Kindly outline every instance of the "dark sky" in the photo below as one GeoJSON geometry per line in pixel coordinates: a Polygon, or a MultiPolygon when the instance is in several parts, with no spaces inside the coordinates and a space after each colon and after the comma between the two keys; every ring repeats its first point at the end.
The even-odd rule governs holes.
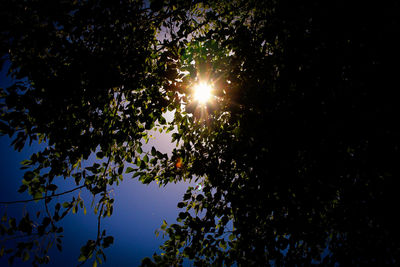
{"type": "MultiPolygon", "coordinates": [[[[132,174],[125,176],[123,182],[118,186],[114,187],[115,206],[113,215],[101,221],[108,234],[114,236],[114,244],[105,250],[107,258],[106,266],[138,266],[143,257],[151,257],[154,252],[161,252],[158,248],[163,242],[162,234],[157,238],[154,232],[162,223],[163,218],[169,223],[175,223],[179,210],[176,206],[186,190],[189,183],[171,184],[161,188],[156,184],[144,185],[137,181],[130,178],[132,174]]],[[[90,195],[84,190],[80,193],[84,200],[87,211],[86,216],[81,209],[75,214],[69,214],[59,225],[64,227],[63,250],[61,254],[55,247],[50,252],[51,261],[49,266],[76,266],[80,248],[87,240],[96,238],[97,230],[97,218],[90,206],[92,199],[90,195]]],[[[46,144],[27,146],[19,153],[14,151],[10,144],[12,139],[4,135],[0,140],[0,201],[7,201],[23,199],[27,199],[31,197],[26,193],[20,195],[17,191],[22,181],[23,171],[19,169],[21,161],[29,157],[29,155],[45,146],[46,144]]],[[[18,217],[22,215],[24,208],[29,211],[44,210],[44,205],[41,201],[37,203],[8,205],[8,208],[0,204],[0,217],[7,208],[7,215],[13,214],[18,217]]],[[[161,151],[165,153],[172,150],[173,146],[170,142],[168,136],[159,134],[145,146],[145,150],[155,146],[161,151]]],[[[59,193],[75,187],[74,182],[59,178],[59,193]]],[[[0,87],[5,87],[10,81],[5,75],[4,68],[0,75],[0,87]]],[[[58,197],[58,202],[70,201],[73,196],[77,196],[78,191],[70,194],[58,197]]],[[[19,260],[15,262],[15,266],[31,266],[30,261],[24,264],[19,260]]],[[[0,258],[0,266],[7,266],[7,258],[0,258]]],[[[92,260],[84,266],[91,266],[92,260]]],[[[50,203],[54,206],[57,202],[53,201],[50,203]]]]}

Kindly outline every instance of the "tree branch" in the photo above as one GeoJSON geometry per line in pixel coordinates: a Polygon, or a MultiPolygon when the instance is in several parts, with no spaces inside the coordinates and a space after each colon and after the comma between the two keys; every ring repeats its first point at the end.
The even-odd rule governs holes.
{"type": "Polygon", "coordinates": [[[49,196],[42,197],[25,200],[11,201],[0,202],[0,204],[12,204],[21,203],[25,203],[38,200],[46,199],[56,197],[62,195],[67,194],[80,189],[86,186],[84,185],[77,187],[73,189],[60,193],[49,196]]]}

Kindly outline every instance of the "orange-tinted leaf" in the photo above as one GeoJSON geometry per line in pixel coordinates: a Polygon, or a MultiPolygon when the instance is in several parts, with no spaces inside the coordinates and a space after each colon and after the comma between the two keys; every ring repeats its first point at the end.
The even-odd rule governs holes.
{"type": "Polygon", "coordinates": [[[177,160],[176,165],[175,163],[176,168],[182,168],[183,162],[181,157],[180,156],[177,160]]]}

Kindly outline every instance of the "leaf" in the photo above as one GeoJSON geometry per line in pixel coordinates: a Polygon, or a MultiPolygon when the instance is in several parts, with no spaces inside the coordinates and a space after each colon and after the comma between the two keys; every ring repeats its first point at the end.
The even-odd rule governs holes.
{"type": "Polygon", "coordinates": [[[14,218],[10,218],[9,221],[9,226],[14,229],[16,228],[16,219],[14,218]]]}
{"type": "Polygon", "coordinates": [[[23,253],[22,260],[23,261],[25,262],[29,260],[30,256],[29,252],[25,250],[23,253]]]}
{"type": "Polygon", "coordinates": [[[130,173],[138,169],[135,168],[129,167],[128,167],[127,168],[125,173],[130,173]]]}
{"type": "Polygon", "coordinates": [[[175,165],[177,169],[178,168],[182,168],[183,164],[183,161],[181,157],[178,157],[178,158],[175,165]]]}
{"type": "Polygon", "coordinates": [[[232,241],[234,240],[235,236],[234,234],[230,234],[229,236],[229,240],[232,241]]]}
{"type": "Polygon", "coordinates": [[[140,170],[144,170],[147,166],[147,164],[143,159],[140,163],[139,168],[140,166],[140,170]]]}
{"type": "Polygon", "coordinates": [[[78,259],[79,262],[82,262],[86,260],[87,259],[86,256],[82,255],[80,255],[78,259]]]}
{"type": "Polygon", "coordinates": [[[179,216],[180,219],[185,219],[188,215],[188,213],[186,212],[180,212],[178,216],[179,216]]]}
{"type": "Polygon", "coordinates": [[[139,167],[141,164],[141,160],[139,156],[135,158],[135,165],[139,167]]]}
{"type": "Polygon", "coordinates": [[[51,191],[56,191],[57,187],[58,189],[57,185],[53,184],[49,184],[51,185],[48,185],[47,189],[51,191]]]}
{"type": "Polygon", "coordinates": [[[124,166],[120,166],[118,169],[118,173],[120,176],[123,172],[123,170],[124,166]]]}
{"type": "Polygon", "coordinates": [[[35,176],[35,174],[31,171],[29,171],[25,173],[24,176],[24,180],[29,181],[31,181],[35,176]]]}
{"type": "MultiPolygon", "coordinates": [[[[36,191],[38,192],[35,192],[34,197],[36,203],[39,202],[40,198],[44,197],[43,196],[43,195],[40,191],[36,191]]],[[[49,201],[49,197],[47,200],[49,201]]],[[[43,188],[45,187],[40,187],[43,188]]]]}
{"type": "Polygon", "coordinates": [[[200,195],[197,195],[196,200],[200,202],[201,201],[205,198],[204,197],[202,194],[198,194],[200,195]]]}
{"type": "Polygon", "coordinates": [[[42,223],[43,226],[45,227],[49,225],[51,221],[52,220],[48,217],[44,217],[46,218],[43,218],[42,223]]]}
{"type": "Polygon", "coordinates": [[[97,262],[98,261],[94,260],[92,267],[97,267],[97,262]]]}
{"type": "Polygon", "coordinates": [[[19,193],[22,193],[28,189],[28,186],[24,184],[23,185],[22,184],[18,190],[19,193]]]}
{"type": "Polygon", "coordinates": [[[113,244],[114,240],[114,237],[112,236],[108,236],[104,238],[103,241],[103,248],[107,248],[108,247],[112,244],[113,244]]]}
{"type": "Polygon", "coordinates": [[[184,200],[189,200],[192,196],[192,194],[190,193],[185,193],[183,199],[184,200]]]}
{"type": "Polygon", "coordinates": [[[219,246],[224,250],[226,250],[227,246],[226,242],[223,240],[219,243],[219,246]]]}
{"type": "Polygon", "coordinates": [[[155,152],[157,152],[154,146],[153,146],[151,150],[151,154],[152,156],[156,156],[157,153],[155,152]]]}
{"type": "Polygon", "coordinates": [[[144,173],[142,172],[135,172],[135,173],[132,177],[132,179],[142,175],[144,173]]]}
{"type": "Polygon", "coordinates": [[[163,6],[163,0],[154,0],[150,1],[150,7],[153,12],[157,12],[161,10],[163,6]]]}
{"type": "Polygon", "coordinates": [[[23,165],[27,166],[31,164],[32,162],[33,161],[27,159],[25,160],[24,160],[20,163],[23,165]]]}
{"type": "Polygon", "coordinates": [[[9,127],[9,126],[1,121],[0,122],[0,133],[4,133],[4,134],[8,133],[10,128],[9,127]]]}
{"type": "Polygon", "coordinates": [[[149,159],[150,158],[146,155],[143,157],[143,161],[146,163],[148,163],[149,159]]]}
{"type": "Polygon", "coordinates": [[[161,229],[164,230],[165,230],[167,226],[167,222],[164,220],[163,219],[163,224],[161,225],[161,229]]]}

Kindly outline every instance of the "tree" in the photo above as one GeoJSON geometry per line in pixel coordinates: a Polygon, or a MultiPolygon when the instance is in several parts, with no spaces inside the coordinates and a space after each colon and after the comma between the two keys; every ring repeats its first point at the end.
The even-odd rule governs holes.
{"type": "MultiPolygon", "coordinates": [[[[103,255],[102,249],[112,244],[112,237],[107,237],[100,229],[101,216],[111,216],[113,209],[113,200],[110,196],[107,188],[120,182],[127,161],[138,165],[142,138],[147,138],[146,131],[153,128],[156,123],[166,125],[161,113],[168,105],[167,99],[159,89],[167,81],[163,75],[166,71],[165,64],[170,60],[157,52],[156,29],[159,23],[143,5],[142,1],[125,1],[117,6],[110,5],[105,1],[92,2],[82,1],[69,2],[31,1],[24,3],[17,1],[3,1],[1,8],[2,25],[7,27],[1,30],[1,51],[12,63],[10,73],[19,81],[1,92],[2,101],[1,128],[2,133],[16,136],[13,142],[14,148],[20,151],[28,139],[30,143],[35,140],[47,142],[48,147],[23,162],[26,171],[20,193],[28,190],[34,199],[43,199],[49,207],[53,197],[66,192],[58,193],[54,181],[60,177],[75,179],[77,189],[85,188],[94,195],[99,195],[100,199],[95,208],[99,217],[97,238],[88,242],[82,249],[81,261],[94,254],[103,255]],[[95,151],[99,161],[85,169],[82,164],[95,151]]],[[[40,237],[54,233],[59,236],[63,230],[57,223],[71,211],[75,212],[83,203],[79,197],[67,203],[53,205],[54,215],[47,206],[45,216],[36,231],[32,227],[34,219],[28,213],[19,224],[2,225],[1,235],[13,235],[17,232],[40,237]]],[[[21,243],[12,256],[21,257],[35,245],[34,241],[21,243]]],[[[33,261],[40,263],[46,262],[46,258],[39,255],[33,261]]],[[[144,169],[148,163],[143,159],[138,167],[144,169]]],[[[57,245],[61,246],[61,239],[57,238],[57,245]]]]}
{"type": "MultiPolygon", "coordinates": [[[[33,197],[49,203],[56,188],[52,181],[57,177],[74,177],[78,188],[85,188],[100,196],[98,237],[82,247],[81,261],[95,254],[100,256],[113,239],[100,233],[101,216],[111,215],[113,203],[106,188],[119,181],[124,170],[146,183],[157,181],[162,185],[183,179],[193,179],[200,182],[201,190],[189,187],[178,207],[183,209],[175,224],[161,226],[169,238],[162,247],[165,253],[143,260],[143,265],[181,265],[184,258],[192,259],[196,265],[308,265],[314,263],[334,265],[396,264],[399,260],[398,219],[389,207],[398,202],[396,196],[399,155],[399,133],[394,123],[398,112],[393,90],[397,70],[391,67],[398,55],[395,38],[399,30],[398,7],[396,3],[352,6],[345,2],[325,3],[289,3],[285,1],[172,1],[152,1],[149,9],[135,1],[123,1],[117,6],[108,5],[105,1],[64,3],[47,3],[47,9],[40,8],[35,1],[21,4],[10,0],[2,9],[9,28],[1,30],[1,52],[8,55],[16,78],[28,77],[28,82],[19,82],[3,91],[2,133],[16,136],[14,147],[21,150],[27,138],[45,140],[51,147],[24,162],[27,169],[20,191],[28,190],[33,197]],[[155,150],[145,154],[141,148],[141,139],[158,124],[169,130],[177,129],[172,136],[178,146],[169,157],[155,150]],[[214,86],[214,99],[206,105],[197,105],[190,91],[194,83],[205,80],[214,86]],[[95,151],[106,162],[83,169],[78,165],[95,151]],[[175,111],[175,119],[167,125],[162,113],[167,109],[175,111]],[[156,40],[156,30],[168,33],[163,40],[156,40]],[[130,162],[135,166],[125,168],[130,162]]],[[[64,205],[60,216],[61,205],[56,203],[54,216],[47,212],[38,235],[61,232],[58,221],[80,204],[80,198],[64,205]]],[[[13,235],[16,230],[32,235],[32,220],[28,215],[18,225],[2,226],[2,235],[13,235]]],[[[34,243],[17,248],[14,256],[22,256],[34,243]]],[[[34,261],[45,262],[45,257],[38,257],[34,261]]]]}

